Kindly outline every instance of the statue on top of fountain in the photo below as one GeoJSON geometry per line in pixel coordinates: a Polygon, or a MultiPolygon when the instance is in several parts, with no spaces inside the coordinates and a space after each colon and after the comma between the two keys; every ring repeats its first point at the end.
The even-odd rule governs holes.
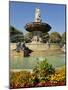
{"type": "Polygon", "coordinates": [[[39,24],[42,20],[41,19],[41,13],[39,8],[36,8],[35,13],[35,22],[39,22],[39,24]]]}

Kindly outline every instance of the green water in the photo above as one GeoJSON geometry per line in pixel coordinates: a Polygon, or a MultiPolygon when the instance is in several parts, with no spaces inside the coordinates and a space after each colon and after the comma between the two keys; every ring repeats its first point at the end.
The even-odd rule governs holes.
{"type": "Polygon", "coordinates": [[[59,67],[65,65],[65,55],[63,54],[59,54],[61,55],[55,55],[43,57],[23,57],[25,58],[21,57],[11,58],[10,61],[10,69],[33,69],[37,64],[39,62],[45,59],[46,57],[48,61],[48,63],[49,63],[53,65],[53,67],[56,67],[54,68],[59,67]]]}

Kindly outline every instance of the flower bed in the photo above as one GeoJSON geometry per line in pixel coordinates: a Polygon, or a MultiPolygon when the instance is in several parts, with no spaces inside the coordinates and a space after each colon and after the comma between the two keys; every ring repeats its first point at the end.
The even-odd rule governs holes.
{"type": "Polygon", "coordinates": [[[65,68],[60,67],[62,68],[60,69],[55,70],[52,66],[53,65],[49,65],[47,61],[45,60],[43,61],[36,66],[38,67],[35,67],[32,73],[27,71],[14,72],[10,72],[10,88],[22,88],[37,87],[41,87],[56,86],[61,86],[66,85],[65,68]]]}

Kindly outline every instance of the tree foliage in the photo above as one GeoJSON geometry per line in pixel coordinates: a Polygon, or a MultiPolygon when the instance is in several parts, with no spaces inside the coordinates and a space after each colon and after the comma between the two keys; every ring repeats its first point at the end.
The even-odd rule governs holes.
{"type": "Polygon", "coordinates": [[[57,32],[52,32],[50,35],[50,41],[53,43],[60,43],[61,39],[61,35],[57,32]]]}
{"type": "Polygon", "coordinates": [[[10,41],[13,42],[20,42],[24,40],[23,32],[20,31],[15,28],[16,27],[10,26],[9,30],[10,28],[9,32],[10,30],[10,41]]]}
{"type": "Polygon", "coordinates": [[[19,34],[23,34],[24,33],[20,31],[15,28],[16,27],[10,26],[9,30],[10,28],[10,36],[19,34]]]}
{"type": "Polygon", "coordinates": [[[65,31],[62,35],[62,43],[66,43],[66,33],[65,31]]]}

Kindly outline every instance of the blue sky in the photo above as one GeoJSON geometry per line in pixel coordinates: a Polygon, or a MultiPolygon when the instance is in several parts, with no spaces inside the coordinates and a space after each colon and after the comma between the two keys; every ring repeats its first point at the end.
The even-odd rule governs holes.
{"type": "Polygon", "coordinates": [[[61,4],[63,5],[53,4],[39,3],[33,3],[19,2],[15,2],[11,1],[10,4],[10,25],[14,26],[15,27],[19,30],[23,32],[24,33],[26,33],[26,29],[25,31],[24,26],[27,24],[25,23],[33,22],[34,21],[35,11],[36,8],[40,8],[41,12],[41,17],[43,22],[48,23],[50,25],[51,25],[52,28],[50,32],[56,31],[60,33],[61,35],[65,30],[65,5],[61,4]]]}

